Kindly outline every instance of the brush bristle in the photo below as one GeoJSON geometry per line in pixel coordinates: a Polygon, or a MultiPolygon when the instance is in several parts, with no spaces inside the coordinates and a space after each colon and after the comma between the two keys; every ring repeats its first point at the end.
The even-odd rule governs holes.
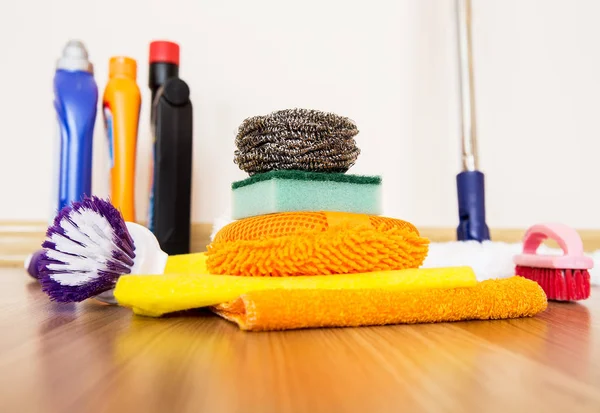
{"type": "Polygon", "coordinates": [[[515,274],[536,282],[540,285],[546,294],[549,300],[558,301],[575,301],[587,299],[590,295],[590,273],[586,270],[568,269],[537,268],[522,266],[516,266],[515,274]]]}
{"type": "Polygon", "coordinates": [[[135,245],[128,231],[121,213],[109,202],[96,197],[88,197],[79,202],[73,203],[60,211],[47,231],[45,241],[41,246],[46,249],[45,257],[41,260],[39,279],[43,290],[52,300],[62,302],[79,302],[114,288],[119,277],[130,273],[135,257],[135,245]]]}

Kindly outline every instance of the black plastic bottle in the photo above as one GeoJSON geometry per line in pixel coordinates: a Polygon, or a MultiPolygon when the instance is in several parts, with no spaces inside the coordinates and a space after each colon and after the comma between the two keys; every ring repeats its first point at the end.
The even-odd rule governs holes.
{"type": "Polygon", "coordinates": [[[189,86],[178,77],[169,78],[158,90],[154,102],[152,125],[155,142],[152,194],[151,193],[149,227],[156,237],[162,249],[170,255],[190,253],[192,171],[193,137],[193,117],[189,86]]]}
{"type": "Polygon", "coordinates": [[[189,253],[190,248],[192,155],[192,140],[193,124],[192,107],[188,85],[179,78],[179,60],[180,50],[178,44],[167,41],[155,41],[150,44],[149,75],[149,86],[152,95],[151,116],[151,127],[154,141],[153,150],[153,163],[152,186],[150,197],[148,227],[156,236],[163,250],[171,255],[189,253]]]}

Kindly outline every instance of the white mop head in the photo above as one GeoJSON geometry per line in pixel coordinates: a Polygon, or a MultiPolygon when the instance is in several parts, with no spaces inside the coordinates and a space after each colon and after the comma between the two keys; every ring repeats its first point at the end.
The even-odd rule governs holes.
{"type": "MultiPolygon", "coordinates": [[[[475,241],[453,241],[441,243],[430,243],[429,253],[422,267],[425,268],[466,265],[472,267],[479,281],[487,279],[506,278],[514,275],[515,267],[513,257],[522,252],[523,243],[509,243],[490,241],[479,242],[475,241]]],[[[586,254],[594,259],[594,268],[590,270],[591,281],[592,285],[600,285],[600,251],[596,251],[590,254],[586,254]]],[[[563,255],[562,250],[544,245],[540,245],[537,253],[547,255],[563,255]]]]}
{"type": "Polygon", "coordinates": [[[430,243],[428,256],[422,266],[423,268],[458,266],[468,266],[472,267],[479,281],[494,278],[507,278],[514,275],[515,266],[512,260],[513,256],[520,253],[522,244],[518,243],[510,243],[487,241],[480,243],[476,241],[454,241],[450,242],[436,243],[434,242],[430,243]]]}
{"type": "MultiPolygon", "coordinates": [[[[513,262],[513,257],[522,252],[522,243],[510,243],[491,241],[485,241],[481,243],[474,241],[454,241],[440,243],[430,242],[429,253],[421,268],[460,266],[470,266],[474,271],[478,280],[482,281],[488,279],[506,278],[514,276],[515,266],[513,262]]],[[[592,285],[600,285],[600,250],[585,254],[594,259],[594,268],[589,271],[592,285]]],[[[215,220],[211,237],[211,242],[220,229],[233,221],[227,215],[215,220]]],[[[541,245],[538,249],[538,253],[548,255],[562,255],[562,250],[541,245]]]]}

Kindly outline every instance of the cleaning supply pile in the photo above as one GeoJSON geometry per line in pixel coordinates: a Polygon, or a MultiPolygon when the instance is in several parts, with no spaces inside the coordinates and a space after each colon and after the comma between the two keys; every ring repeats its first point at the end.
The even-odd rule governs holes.
{"type": "Polygon", "coordinates": [[[76,302],[108,295],[117,303],[139,315],[156,317],[197,308],[207,308],[244,330],[257,331],[328,327],[350,327],[376,325],[502,319],[534,316],[547,309],[548,301],[545,292],[537,282],[515,275],[501,279],[478,280],[472,268],[464,265],[423,268],[431,244],[411,222],[381,215],[381,177],[348,174],[360,152],[354,139],[359,130],[349,118],[313,110],[293,109],[247,119],[240,126],[236,141],[235,163],[250,176],[246,180],[232,183],[234,211],[238,218],[219,229],[204,253],[168,255],[147,228],[124,220],[120,213],[110,202],[94,197],[66,206],[57,216],[48,231],[44,256],[39,267],[41,286],[51,299],[62,302],[76,302]]]}
{"type": "Polygon", "coordinates": [[[412,224],[400,220],[378,217],[367,212],[381,210],[380,178],[345,174],[360,153],[353,138],[359,132],[351,120],[333,114],[310,110],[295,110],[277,111],[271,115],[250,118],[243,122],[239,129],[235,162],[252,177],[246,181],[233,183],[232,188],[236,216],[240,217],[217,234],[207,251],[207,269],[213,273],[246,276],[284,276],[319,275],[413,268],[420,266],[426,256],[428,240],[422,238],[412,224]],[[303,185],[304,191],[294,191],[298,184],[303,185]]]}

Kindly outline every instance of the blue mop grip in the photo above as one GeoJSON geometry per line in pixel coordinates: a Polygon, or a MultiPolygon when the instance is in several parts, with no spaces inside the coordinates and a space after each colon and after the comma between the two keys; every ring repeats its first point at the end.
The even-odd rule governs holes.
{"type": "Polygon", "coordinates": [[[485,207],[484,174],[478,171],[465,171],[457,175],[458,205],[460,223],[457,229],[457,239],[460,241],[471,240],[482,241],[490,239],[489,230],[485,220],[485,207]]]}

